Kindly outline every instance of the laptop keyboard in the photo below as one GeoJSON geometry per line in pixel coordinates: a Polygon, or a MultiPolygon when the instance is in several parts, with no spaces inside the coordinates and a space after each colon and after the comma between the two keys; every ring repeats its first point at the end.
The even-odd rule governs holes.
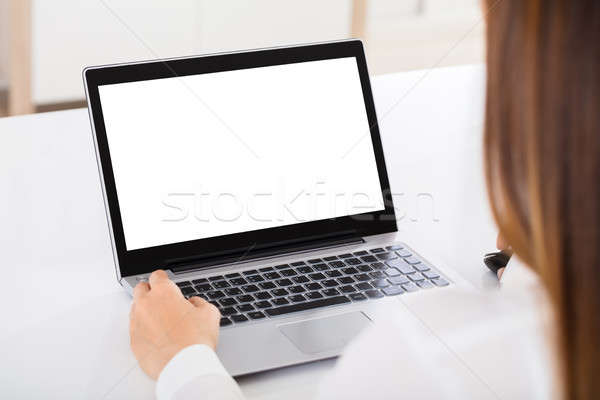
{"type": "Polygon", "coordinates": [[[449,282],[434,268],[402,245],[390,246],[300,261],[204,278],[176,282],[186,298],[197,296],[213,303],[221,312],[221,326],[225,326],[329,306],[345,304],[398,295],[423,289],[448,286],[449,282]]]}

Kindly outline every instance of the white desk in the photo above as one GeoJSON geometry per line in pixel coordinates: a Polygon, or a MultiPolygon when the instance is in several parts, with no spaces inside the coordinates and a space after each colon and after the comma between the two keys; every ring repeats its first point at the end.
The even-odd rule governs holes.
{"type": "MultiPolygon", "coordinates": [[[[87,111],[79,109],[70,111],[0,119],[0,260],[0,314],[3,320],[0,332],[0,397],[13,399],[38,398],[152,398],[153,384],[139,369],[129,349],[128,326],[129,298],[116,283],[87,111]]],[[[392,189],[394,193],[402,238],[425,255],[433,253],[477,286],[492,284],[491,275],[482,268],[482,254],[494,248],[495,232],[489,213],[484,187],[481,157],[481,134],[483,118],[484,70],[480,65],[388,75],[374,78],[373,84],[392,189]]],[[[318,380],[335,363],[331,360],[247,377],[239,381],[250,399],[303,399],[315,391],[318,380]]]]}

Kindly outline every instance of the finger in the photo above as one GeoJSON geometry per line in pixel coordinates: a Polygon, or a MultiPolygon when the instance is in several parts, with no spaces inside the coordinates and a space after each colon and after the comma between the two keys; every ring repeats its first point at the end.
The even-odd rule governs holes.
{"type": "Polygon", "coordinates": [[[503,274],[505,270],[505,268],[501,268],[497,271],[498,279],[501,279],[503,274]]]}
{"type": "Polygon", "coordinates": [[[502,236],[499,234],[497,237],[497,248],[500,250],[507,250],[509,246],[508,245],[502,236]]]}
{"type": "Polygon", "coordinates": [[[148,283],[146,282],[139,282],[135,287],[133,291],[133,294],[134,302],[139,298],[150,291],[150,287],[148,283]]]}
{"type": "Polygon", "coordinates": [[[203,299],[197,296],[196,296],[189,298],[189,300],[195,307],[199,307],[203,306],[207,303],[206,300],[203,299]]]}
{"type": "Polygon", "coordinates": [[[163,284],[170,281],[167,274],[164,270],[156,270],[150,275],[149,279],[150,287],[152,287],[158,285],[163,284]]]}

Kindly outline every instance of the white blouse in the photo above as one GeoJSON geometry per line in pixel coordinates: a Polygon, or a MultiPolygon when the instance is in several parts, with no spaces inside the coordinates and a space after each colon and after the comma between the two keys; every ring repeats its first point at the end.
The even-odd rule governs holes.
{"type": "MultiPolygon", "coordinates": [[[[350,345],[339,359],[330,376],[323,379],[317,399],[396,399],[400,398],[437,399],[545,399],[558,398],[551,344],[546,334],[551,331],[551,316],[543,292],[534,276],[520,265],[512,265],[503,278],[503,289],[492,293],[460,290],[448,290],[441,305],[437,296],[423,296],[423,300],[399,309],[398,315],[367,329],[350,345]],[[446,313],[428,313],[427,309],[445,307],[446,313]],[[436,314],[437,318],[422,317],[436,314]]],[[[243,395],[236,383],[228,374],[212,349],[204,345],[195,345],[182,350],[169,362],[160,375],[156,387],[157,399],[244,399],[243,395]]]]}

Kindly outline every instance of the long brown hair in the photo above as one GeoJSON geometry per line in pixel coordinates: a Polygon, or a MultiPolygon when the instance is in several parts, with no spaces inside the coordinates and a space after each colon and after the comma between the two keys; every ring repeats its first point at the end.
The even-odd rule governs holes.
{"type": "Polygon", "coordinates": [[[600,325],[600,0],[487,0],[487,99],[484,147],[488,192],[495,218],[501,233],[518,255],[537,271],[546,287],[555,311],[559,353],[565,398],[586,399],[600,398],[600,325]]]}

